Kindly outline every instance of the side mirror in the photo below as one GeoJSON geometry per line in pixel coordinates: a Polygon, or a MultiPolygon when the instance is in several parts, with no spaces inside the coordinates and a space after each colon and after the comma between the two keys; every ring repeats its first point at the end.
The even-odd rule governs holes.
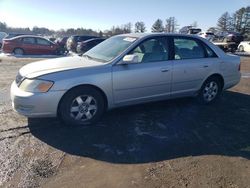
{"type": "Polygon", "coordinates": [[[139,63],[139,57],[136,55],[127,55],[125,56],[124,56],[121,62],[121,63],[118,64],[127,65],[125,64],[139,63]]]}

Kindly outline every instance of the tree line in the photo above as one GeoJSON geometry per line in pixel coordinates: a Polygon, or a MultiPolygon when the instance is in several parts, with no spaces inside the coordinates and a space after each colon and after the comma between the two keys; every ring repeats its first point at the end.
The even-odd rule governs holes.
{"type": "MultiPolygon", "coordinates": [[[[34,26],[33,28],[28,28],[30,27],[23,28],[9,27],[6,23],[0,22],[0,31],[8,33],[13,33],[32,34],[48,36],[64,36],[79,35],[83,35],[104,36],[108,36],[108,37],[119,34],[131,33],[134,32],[139,33],[143,33],[147,31],[145,23],[142,21],[138,21],[133,26],[133,24],[129,22],[129,23],[117,26],[112,26],[111,29],[102,31],[96,31],[91,29],[79,28],[76,29],[74,28],[55,30],[51,30],[47,28],[34,26]]],[[[168,29],[165,30],[164,26],[162,25],[163,23],[160,19],[156,20],[156,21],[152,27],[152,32],[175,31],[176,31],[176,19],[173,17],[171,17],[165,21],[169,24],[167,25],[168,29]]]]}
{"type": "MultiPolygon", "coordinates": [[[[103,37],[109,37],[114,35],[134,32],[143,33],[147,31],[146,24],[142,21],[137,21],[134,25],[130,22],[122,25],[116,26],[111,27],[111,29],[103,31],[97,31],[90,29],[80,28],[74,29],[76,28],[63,29],[55,31],[44,27],[38,27],[36,26],[32,28],[18,28],[10,27],[5,23],[0,22],[0,31],[8,33],[17,33],[32,34],[61,37],[59,36],[83,35],[91,35],[103,37]]],[[[238,32],[242,34],[246,34],[250,35],[250,7],[243,7],[232,14],[226,12],[219,18],[217,23],[217,27],[212,27],[208,30],[212,32],[223,31],[233,31],[238,32]]],[[[159,32],[174,33],[178,31],[178,25],[176,17],[170,17],[164,20],[158,18],[153,24],[151,28],[151,32],[159,32]]],[[[195,22],[190,26],[196,27],[199,25],[195,22]]]]}
{"type": "Polygon", "coordinates": [[[244,35],[247,34],[249,35],[250,33],[250,6],[246,7],[243,7],[231,14],[228,12],[223,13],[219,19],[218,18],[217,27],[218,28],[214,27],[210,28],[210,30],[217,30],[215,29],[222,31],[231,31],[238,32],[244,35]]]}

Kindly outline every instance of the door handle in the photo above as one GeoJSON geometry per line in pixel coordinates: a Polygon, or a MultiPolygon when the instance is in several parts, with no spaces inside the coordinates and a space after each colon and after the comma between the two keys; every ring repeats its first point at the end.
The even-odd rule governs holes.
{"type": "Polygon", "coordinates": [[[203,68],[208,68],[209,66],[208,65],[204,65],[203,68]]]}
{"type": "Polygon", "coordinates": [[[168,72],[170,70],[166,68],[162,68],[161,71],[162,72],[168,72]]]}

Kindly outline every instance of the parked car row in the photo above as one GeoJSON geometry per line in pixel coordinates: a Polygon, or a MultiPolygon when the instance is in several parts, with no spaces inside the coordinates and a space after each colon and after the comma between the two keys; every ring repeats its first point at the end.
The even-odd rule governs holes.
{"type": "Polygon", "coordinates": [[[70,51],[80,54],[82,54],[86,52],[98,44],[104,41],[105,39],[96,36],[80,35],[76,35],[69,37],[56,38],[52,37],[45,38],[40,36],[32,35],[20,34],[12,33],[7,35],[6,33],[0,31],[0,47],[4,53],[9,53],[17,55],[29,54],[42,55],[48,55],[53,54],[60,55],[68,53],[70,51]]]}
{"type": "Polygon", "coordinates": [[[201,31],[202,30],[198,28],[194,28],[193,26],[186,26],[182,28],[181,28],[179,32],[182,34],[198,35],[199,36],[208,40],[212,42],[226,52],[231,52],[233,53],[237,51],[238,50],[242,52],[245,51],[247,52],[248,51],[250,52],[248,49],[249,42],[242,42],[244,39],[243,35],[239,33],[231,31],[218,31],[215,33],[209,31],[205,32],[201,31]]]}

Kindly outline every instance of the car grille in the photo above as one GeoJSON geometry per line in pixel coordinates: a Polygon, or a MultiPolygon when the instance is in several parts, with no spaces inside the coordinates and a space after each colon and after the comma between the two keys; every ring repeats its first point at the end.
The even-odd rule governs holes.
{"type": "Polygon", "coordinates": [[[15,81],[18,87],[20,85],[24,78],[19,72],[16,77],[15,81]]]}

